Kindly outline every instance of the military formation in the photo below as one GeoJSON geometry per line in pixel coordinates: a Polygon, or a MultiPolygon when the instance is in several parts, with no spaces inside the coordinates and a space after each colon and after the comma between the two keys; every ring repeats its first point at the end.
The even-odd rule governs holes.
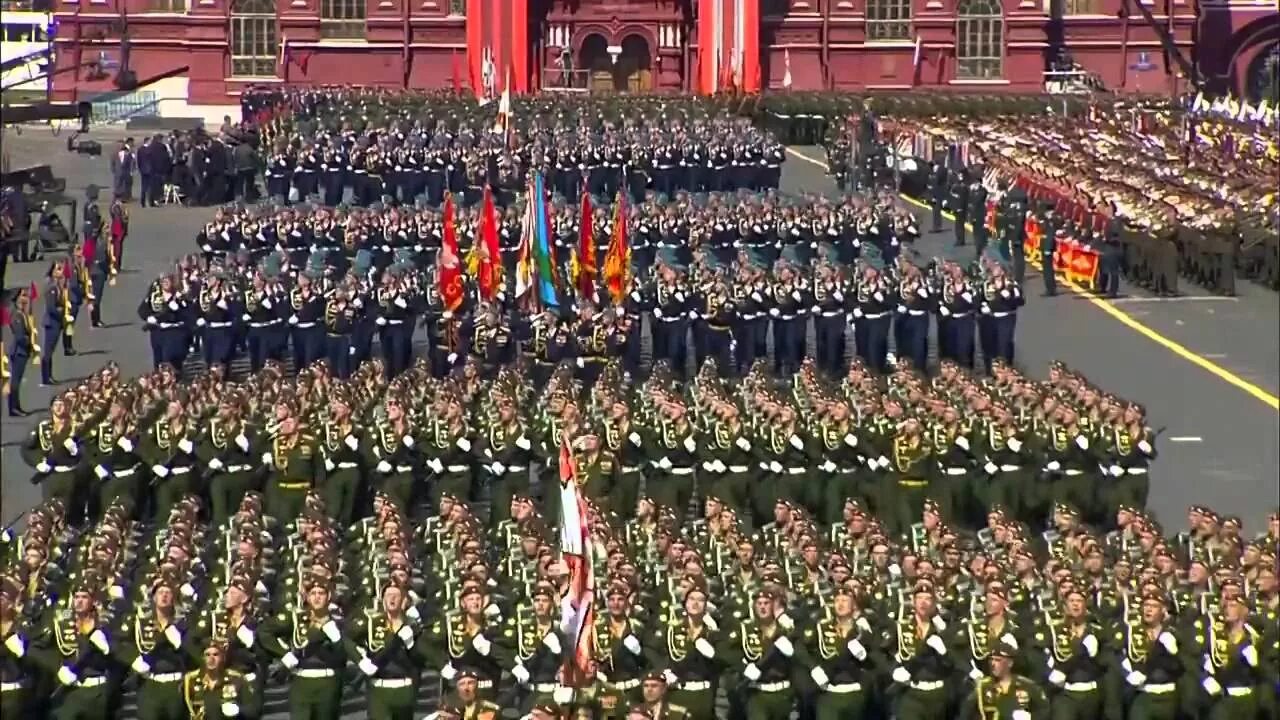
{"type": "Polygon", "coordinates": [[[474,375],[439,379],[423,361],[390,380],[376,359],[342,380],[321,363],[292,379],[274,362],[239,383],[215,369],[185,384],[168,368],[127,381],[111,366],[59,397],[21,449],[46,497],[19,534],[6,532],[0,608],[4,711],[62,718],[114,717],[124,691],[133,689],[140,718],[262,717],[267,687],[286,687],[293,717],[332,718],[356,701],[374,718],[413,717],[426,678],[438,673],[445,687],[436,717],[528,717],[785,718],[973,717],[1262,718],[1275,716],[1278,516],[1257,540],[1243,539],[1239,520],[1192,507],[1187,532],[1175,535],[1142,511],[1157,440],[1138,405],[1119,400],[1060,364],[1040,383],[998,362],[990,379],[978,379],[949,361],[931,381],[906,367],[882,379],[856,361],[839,383],[806,362],[792,377],[777,378],[760,363],[742,379],[722,380],[711,365],[686,384],[661,365],[647,381],[634,383],[611,361],[589,385],[577,363],[564,363],[537,387],[518,364],[485,381],[474,375]],[[566,687],[560,670],[575,646],[559,625],[569,577],[557,543],[559,456],[572,456],[579,490],[588,501],[599,596],[588,686],[566,687]]]}

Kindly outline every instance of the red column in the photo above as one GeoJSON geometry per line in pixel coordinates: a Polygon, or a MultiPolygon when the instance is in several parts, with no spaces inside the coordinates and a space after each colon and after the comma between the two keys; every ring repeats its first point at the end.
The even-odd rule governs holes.
{"type": "Polygon", "coordinates": [[[718,10],[717,5],[723,0],[699,0],[698,23],[698,56],[699,82],[697,86],[701,93],[709,94],[715,91],[718,70],[716,61],[717,39],[715,33],[714,17],[718,10]]]}
{"type": "Polygon", "coordinates": [[[512,92],[528,92],[530,79],[529,60],[528,0],[511,0],[509,16],[510,20],[510,43],[512,92]]]}
{"type": "Polygon", "coordinates": [[[474,94],[479,95],[482,91],[482,66],[484,46],[483,17],[484,0],[467,0],[466,15],[466,30],[468,78],[466,80],[474,94]]]}
{"type": "Polygon", "coordinates": [[[741,7],[740,11],[743,15],[744,32],[742,53],[743,81],[743,89],[749,92],[761,91],[760,42],[760,23],[759,0],[741,0],[741,7]]]}

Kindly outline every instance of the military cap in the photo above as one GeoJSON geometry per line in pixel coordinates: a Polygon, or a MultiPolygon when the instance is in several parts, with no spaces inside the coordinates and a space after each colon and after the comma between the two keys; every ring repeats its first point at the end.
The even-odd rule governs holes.
{"type": "Polygon", "coordinates": [[[991,650],[992,657],[1001,657],[1009,659],[1016,657],[1017,653],[1017,648],[1011,643],[1002,640],[994,644],[991,650]]]}
{"type": "Polygon", "coordinates": [[[989,595],[993,595],[1003,600],[1008,600],[1008,590],[1004,583],[996,581],[988,584],[985,589],[985,593],[989,595]]]}
{"type": "Polygon", "coordinates": [[[932,595],[935,591],[934,583],[930,580],[922,578],[917,580],[912,589],[913,594],[919,594],[923,593],[932,595]]]}
{"type": "Polygon", "coordinates": [[[481,595],[483,594],[480,588],[476,585],[467,585],[460,591],[459,596],[461,599],[471,595],[481,595]]]}
{"type": "Polygon", "coordinates": [[[230,588],[235,588],[243,593],[247,596],[252,596],[253,585],[247,576],[237,575],[232,578],[228,586],[230,588]]]}
{"type": "Polygon", "coordinates": [[[1156,603],[1163,607],[1166,606],[1166,598],[1164,593],[1154,588],[1150,588],[1143,591],[1141,600],[1144,604],[1148,602],[1156,603]]]}

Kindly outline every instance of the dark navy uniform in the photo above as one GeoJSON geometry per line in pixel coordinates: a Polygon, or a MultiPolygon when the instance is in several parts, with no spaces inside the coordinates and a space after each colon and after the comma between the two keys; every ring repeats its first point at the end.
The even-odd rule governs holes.
{"type": "Polygon", "coordinates": [[[196,323],[203,333],[203,357],[209,369],[218,364],[228,371],[234,355],[237,334],[236,329],[236,321],[240,314],[239,309],[233,305],[234,300],[231,294],[219,283],[216,287],[210,286],[203,289],[199,297],[199,318],[196,323]]]}
{"type": "Polygon", "coordinates": [[[189,301],[179,292],[165,289],[162,283],[157,283],[139,306],[138,313],[145,323],[149,333],[153,356],[153,365],[157,368],[167,363],[181,372],[189,346],[188,318],[189,314],[189,301]]]}

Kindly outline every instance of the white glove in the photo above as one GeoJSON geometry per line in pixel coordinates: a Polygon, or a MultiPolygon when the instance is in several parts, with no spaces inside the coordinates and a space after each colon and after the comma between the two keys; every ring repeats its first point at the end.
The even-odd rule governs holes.
{"type": "Polygon", "coordinates": [[[329,620],[323,625],[322,630],[324,634],[331,642],[336,643],[341,640],[341,633],[335,621],[329,620]]]}
{"type": "Polygon", "coordinates": [[[937,632],[942,632],[946,630],[946,624],[942,617],[938,615],[934,615],[931,621],[932,625],[937,632]]]}
{"type": "Polygon", "coordinates": [[[939,635],[931,635],[926,642],[926,645],[934,650],[939,655],[945,656],[947,653],[947,649],[945,644],[939,635]]]}
{"type": "Polygon", "coordinates": [[[1140,687],[1145,683],[1147,678],[1144,673],[1137,671],[1132,671],[1127,674],[1125,679],[1128,684],[1134,687],[1140,687]]]}
{"type": "Polygon", "coordinates": [[[1157,641],[1162,645],[1169,654],[1174,655],[1178,654],[1178,645],[1175,637],[1167,631],[1160,634],[1157,641]]]}
{"type": "Polygon", "coordinates": [[[791,657],[794,653],[794,647],[790,640],[785,636],[779,636],[774,641],[774,647],[786,657],[791,657]]]}
{"type": "Polygon", "coordinates": [[[1092,634],[1088,634],[1082,639],[1082,643],[1089,657],[1096,657],[1099,649],[1098,639],[1092,634]]]}
{"type": "Polygon", "coordinates": [[[175,625],[169,625],[165,630],[164,635],[166,639],[171,644],[174,649],[180,649],[183,641],[182,634],[175,625]]]}
{"type": "Polygon", "coordinates": [[[531,447],[531,443],[526,437],[522,436],[515,441],[516,446],[523,450],[529,450],[531,447]]]}
{"type": "Polygon", "coordinates": [[[79,679],[77,674],[70,668],[66,666],[61,666],[57,673],[57,678],[62,684],[67,686],[75,684],[79,679]]]}
{"type": "Polygon", "coordinates": [[[742,437],[738,437],[735,444],[738,448],[745,452],[751,451],[751,444],[746,438],[742,437]]]}
{"type": "Polygon", "coordinates": [[[429,468],[433,470],[437,474],[442,474],[444,470],[443,462],[438,458],[432,458],[427,464],[429,468]]]}
{"type": "Polygon", "coordinates": [[[358,668],[367,676],[373,677],[379,670],[378,666],[367,657],[361,659],[358,664],[358,668]]]}
{"type": "Polygon", "coordinates": [[[854,638],[849,641],[846,646],[853,657],[860,661],[864,661],[867,657],[867,651],[857,638],[854,638]]]}
{"type": "Polygon", "coordinates": [[[969,679],[975,682],[979,680],[983,677],[983,673],[975,667],[971,667],[971,669],[968,674],[969,679]]]}
{"type": "Polygon", "coordinates": [[[5,647],[8,648],[13,655],[18,658],[22,658],[25,654],[26,648],[25,644],[21,637],[16,632],[7,638],[4,643],[5,647]]]}
{"type": "Polygon", "coordinates": [[[407,648],[412,648],[415,642],[415,638],[412,627],[407,624],[401,626],[397,633],[398,637],[402,640],[407,648]]]}
{"type": "Polygon", "coordinates": [[[105,479],[109,476],[109,472],[104,466],[99,464],[94,466],[94,472],[95,476],[99,479],[105,479]]]}
{"type": "Polygon", "coordinates": [[[1006,442],[1006,446],[1015,453],[1020,451],[1023,445],[1021,441],[1016,438],[1009,438],[1006,442]]]}
{"type": "Polygon", "coordinates": [[[298,666],[299,662],[298,658],[291,652],[287,652],[281,659],[282,664],[289,670],[292,670],[298,666]]]}
{"type": "Polygon", "coordinates": [[[151,672],[151,666],[146,661],[142,655],[139,655],[130,665],[131,669],[140,675],[146,676],[151,672]]]}
{"type": "Polygon", "coordinates": [[[1053,472],[1061,469],[1061,463],[1056,460],[1050,462],[1045,466],[1047,470],[1053,472]]]}
{"type": "Polygon", "coordinates": [[[1078,435],[1075,439],[1075,444],[1082,450],[1087,450],[1089,447],[1089,441],[1086,437],[1082,435],[1078,435]]]}
{"type": "Polygon", "coordinates": [[[392,467],[390,463],[385,460],[381,460],[376,466],[376,470],[382,473],[389,473],[392,471],[392,467]]]}
{"type": "Polygon", "coordinates": [[[170,474],[170,470],[165,466],[160,464],[156,464],[151,467],[153,474],[160,478],[166,477],[170,474]]]}
{"type": "Polygon", "coordinates": [[[837,468],[836,464],[830,460],[826,460],[819,468],[825,472],[834,472],[837,468]]]}
{"type": "Polygon", "coordinates": [[[288,319],[288,324],[293,325],[298,324],[299,320],[297,314],[292,314],[288,319]]]}
{"type": "Polygon", "coordinates": [[[242,452],[247,452],[249,448],[248,438],[242,433],[235,438],[236,445],[240,448],[242,452]]]}
{"type": "Polygon", "coordinates": [[[134,444],[128,437],[120,437],[116,444],[121,450],[127,453],[132,452],[134,448],[134,444]]]}
{"type": "Polygon", "coordinates": [[[264,452],[261,457],[261,461],[264,466],[268,466],[273,464],[273,455],[269,452],[264,452]]]}
{"type": "Polygon", "coordinates": [[[500,462],[494,462],[490,467],[493,474],[498,475],[503,475],[507,467],[500,462]]]}
{"type": "Polygon", "coordinates": [[[1154,451],[1150,443],[1144,440],[1138,442],[1137,447],[1142,453],[1149,455],[1154,451]]]}
{"type": "Polygon", "coordinates": [[[450,662],[443,667],[440,672],[441,677],[447,681],[451,681],[456,677],[458,673],[455,667],[450,662]]]}
{"type": "Polygon", "coordinates": [[[253,632],[249,630],[247,626],[241,625],[236,631],[236,638],[247,648],[252,648],[255,640],[253,632]]]}
{"type": "Polygon", "coordinates": [[[153,325],[158,323],[158,319],[153,315],[149,315],[146,319],[146,324],[153,325]]]}
{"type": "Polygon", "coordinates": [[[904,667],[898,666],[892,673],[891,677],[894,682],[902,684],[908,684],[911,680],[911,674],[904,667]]]}
{"type": "Polygon", "coordinates": [[[1251,667],[1257,667],[1259,660],[1259,656],[1255,647],[1252,644],[1245,647],[1241,650],[1241,654],[1246,663],[1251,667]]]}
{"type": "Polygon", "coordinates": [[[1011,715],[1011,720],[1031,720],[1032,718],[1030,712],[1024,709],[1016,709],[1011,715]]]}
{"type": "Polygon", "coordinates": [[[331,472],[335,470],[336,464],[329,458],[325,458],[324,462],[324,466],[327,472],[331,472]]]}
{"type": "Polygon", "coordinates": [[[810,672],[810,676],[816,685],[821,689],[825,689],[830,683],[829,678],[823,669],[815,666],[810,672]]]}
{"type": "Polygon", "coordinates": [[[483,634],[477,633],[473,638],[471,643],[474,649],[483,656],[488,656],[491,649],[491,642],[483,634]]]}
{"type": "Polygon", "coordinates": [[[455,442],[458,448],[465,452],[469,452],[472,446],[471,442],[466,437],[461,437],[455,442]]]}
{"type": "Polygon", "coordinates": [[[792,435],[789,440],[791,445],[798,450],[804,450],[804,445],[803,441],[798,435],[792,435]]]}
{"type": "Polygon", "coordinates": [[[575,689],[561,685],[558,685],[553,691],[552,696],[554,702],[560,705],[566,705],[572,701],[575,689]]]}
{"type": "Polygon", "coordinates": [[[406,435],[400,440],[406,447],[411,448],[414,446],[415,442],[411,435],[406,435]]]}
{"type": "Polygon", "coordinates": [[[761,670],[753,663],[748,663],[743,671],[743,676],[750,682],[755,682],[759,680],[761,676],[761,670]]]}
{"type": "Polygon", "coordinates": [[[771,461],[769,464],[769,470],[775,473],[779,473],[783,470],[781,463],[777,461],[771,461]]]}
{"type": "Polygon", "coordinates": [[[962,436],[957,436],[954,441],[955,445],[966,451],[970,450],[970,445],[969,441],[966,437],[962,436]]]}
{"type": "Polygon", "coordinates": [[[224,466],[223,462],[219,458],[211,458],[208,464],[208,469],[215,471],[220,471],[224,466]]]}
{"type": "Polygon", "coordinates": [[[700,654],[709,659],[714,658],[715,654],[715,648],[704,638],[700,638],[695,642],[695,647],[700,654]]]}
{"type": "Polygon", "coordinates": [[[1060,687],[1066,683],[1066,675],[1060,671],[1055,669],[1048,675],[1048,681],[1052,684],[1060,687]]]}
{"type": "Polygon", "coordinates": [[[1216,696],[1222,692],[1222,688],[1219,682],[1212,676],[1208,676],[1202,681],[1201,685],[1208,694],[1212,696],[1216,696]]]}
{"type": "Polygon", "coordinates": [[[51,473],[52,467],[47,461],[41,460],[36,466],[37,472],[44,474],[51,473]]]}
{"type": "Polygon", "coordinates": [[[553,632],[548,634],[542,639],[542,644],[555,654],[559,654],[562,650],[562,646],[560,641],[558,635],[553,632]]]}
{"type": "Polygon", "coordinates": [[[447,361],[450,366],[456,363],[458,357],[458,353],[450,353],[447,357],[447,361]]]}
{"type": "Polygon", "coordinates": [[[669,458],[665,456],[660,460],[658,465],[660,469],[666,470],[670,470],[673,466],[669,458]]]}
{"type": "Polygon", "coordinates": [[[511,674],[516,680],[519,685],[527,685],[531,677],[529,671],[522,665],[519,664],[512,668],[511,674]]]}
{"type": "Polygon", "coordinates": [[[221,714],[225,717],[237,717],[241,711],[237,703],[231,702],[223,702],[220,707],[221,714]]]}
{"type": "Polygon", "coordinates": [[[1114,477],[1121,477],[1124,473],[1124,469],[1118,465],[1114,464],[1109,467],[1110,474],[1114,477]]]}
{"type": "Polygon", "coordinates": [[[678,679],[676,675],[669,669],[664,669],[662,673],[668,687],[673,687],[677,685],[678,679]]]}
{"type": "Polygon", "coordinates": [[[72,456],[78,455],[79,448],[74,439],[68,438],[63,441],[63,446],[72,456]]]}
{"type": "Polygon", "coordinates": [[[194,446],[192,442],[188,439],[184,438],[178,442],[178,448],[184,453],[189,454],[193,452],[194,446]]]}
{"type": "Polygon", "coordinates": [[[107,637],[103,631],[99,629],[94,631],[89,637],[91,644],[103,653],[109,653],[110,648],[107,637]]]}
{"type": "Polygon", "coordinates": [[[623,640],[622,645],[634,655],[640,655],[642,651],[640,643],[634,635],[629,635],[623,640]]]}
{"type": "Polygon", "coordinates": [[[345,438],[344,443],[350,450],[354,451],[358,451],[359,443],[357,439],[353,435],[349,435],[345,438]]]}

